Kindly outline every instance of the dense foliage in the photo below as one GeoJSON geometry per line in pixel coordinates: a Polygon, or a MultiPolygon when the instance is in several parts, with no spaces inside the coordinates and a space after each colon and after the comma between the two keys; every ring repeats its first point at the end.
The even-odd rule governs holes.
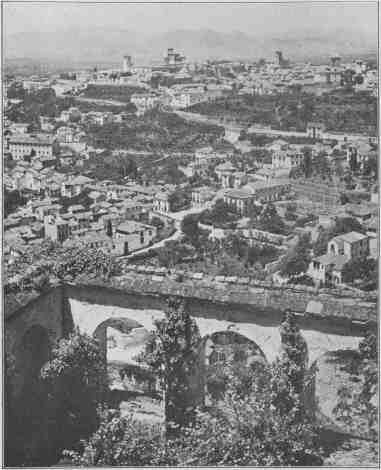
{"type": "Polygon", "coordinates": [[[145,89],[137,86],[125,85],[101,85],[89,84],[83,92],[81,96],[88,98],[108,100],[114,100],[129,103],[132,95],[136,93],[144,93],[145,89]]]}
{"type": "Polygon", "coordinates": [[[118,263],[115,258],[109,255],[102,250],[81,245],[72,244],[68,244],[61,248],[53,266],[53,273],[60,279],[73,279],[80,275],[89,275],[95,277],[100,277],[107,278],[119,273],[120,268],[118,263]]]}
{"type": "Polygon", "coordinates": [[[378,262],[376,259],[363,257],[359,259],[353,259],[349,261],[345,264],[343,268],[342,275],[343,282],[351,284],[355,281],[360,282],[361,289],[372,290],[376,290],[378,286],[378,262]]]}
{"type": "Polygon", "coordinates": [[[100,154],[92,155],[90,159],[85,161],[83,171],[90,177],[97,179],[101,179],[112,180],[116,182],[121,182],[124,178],[129,177],[133,179],[136,179],[138,175],[138,170],[135,159],[129,155],[114,155],[109,152],[105,152],[100,154]]]}
{"type": "MultiPolygon", "coordinates": [[[[164,436],[157,426],[143,425],[112,411],[101,411],[101,427],[84,444],[81,452],[66,454],[72,464],[84,466],[126,465],[219,466],[317,465],[322,463],[316,433],[311,423],[304,398],[308,386],[305,373],[307,361],[305,343],[292,317],[287,315],[281,329],[283,349],[280,359],[270,366],[262,365],[261,372],[255,367],[238,368],[227,365],[227,386],[218,405],[208,410],[194,410],[193,419],[184,423],[184,415],[180,416],[181,426],[177,431],[164,436]]],[[[185,404],[184,381],[177,382],[177,374],[184,378],[184,355],[188,358],[187,349],[193,358],[195,348],[191,346],[192,340],[192,324],[185,328],[186,318],[182,309],[176,309],[157,328],[158,337],[150,351],[156,351],[152,363],[164,381],[169,380],[169,393],[180,397],[178,392],[183,391],[183,400],[177,404],[183,411],[185,404]],[[171,373],[178,369],[173,385],[171,373]]]]}
{"type": "Polygon", "coordinates": [[[119,465],[140,466],[166,465],[171,464],[165,459],[162,451],[165,447],[160,431],[160,427],[156,427],[148,424],[144,424],[129,417],[125,417],[121,416],[119,411],[103,408],[99,408],[98,413],[100,424],[97,430],[88,440],[83,442],[83,448],[79,451],[64,451],[64,461],[71,465],[80,467],[89,466],[115,466],[119,465]]]}
{"type": "Polygon", "coordinates": [[[52,118],[59,116],[61,112],[75,105],[75,101],[72,97],[58,98],[52,88],[42,88],[41,90],[29,91],[24,90],[23,101],[8,108],[6,112],[7,118],[15,122],[21,122],[30,124],[32,130],[40,130],[40,116],[44,116],[52,118]]]}
{"type": "Polygon", "coordinates": [[[18,287],[24,289],[33,287],[35,277],[42,273],[46,276],[51,275],[61,280],[72,280],[79,276],[85,276],[107,278],[120,273],[121,267],[119,262],[112,256],[100,249],[93,248],[84,243],[72,241],[61,245],[46,238],[41,244],[30,247],[29,245],[27,250],[22,251],[12,264],[8,264],[6,274],[8,279],[21,273],[24,280],[22,284],[18,287]]]}
{"type": "Polygon", "coordinates": [[[378,407],[378,342],[376,333],[368,331],[359,345],[357,358],[351,364],[351,374],[356,377],[360,385],[359,387],[342,386],[338,392],[338,401],[333,411],[340,422],[348,429],[352,431],[360,432],[374,440],[377,440],[379,428],[378,423],[379,416],[378,407]]]}
{"type": "Polygon", "coordinates": [[[343,132],[354,132],[375,133],[377,128],[377,98],[366,92],[357,92],[342,90],[335,90],[319,96],[302,92],[267,95],[246,95],[238,96],[234,93],[226,97],[217,99],[212,102],[199,103],[191,107],[191,111],[219,118],[228,117],[236,121],[251,125],[253,123],[271,126],[273,129],[305,131],[308,122],[323,122],[328,131],[343,132]]]}
{"type": "Polygon", "coordinates": [[[4,217],[8,217],[8,215],[17,210],[20,206],[24,206],[27,202],[27,200],[18,190],[10,191],[8,189],[4,189],[4,217]]]}
{"type": "Polygon", "coordinates": [[[105,358],[96,340],[76,330],[68,338],[61,339],[52,351],[50,361],[41,369],[41,376],[47,392],[47,400],[52,404],[51,409],[54,414],[49,417],[50,425],[59,425],[62,443],[63,447],[77,446],[80,439],[86,437],[97,428],[98,422],[96,411],[99,404],[105,400],[105,365],[105,358]]]}
{"type": "Polygon", "coordinates": [[[210,145],[217,141],[223,134],[223,128],[217,126],[187,121],[172,113],[167,113],[156,110],[152,110],[143,116],[119,123],[112,123],[101,126],[97,125],[91,125],[87,126],[86,131],[88,138],[88,143],[93,146],[107,149],[132,148],[136,150],[141,150],[158,152],[169,151],[194,151],[194,149],[204,145],[210,145]]]}
{"type": "Polygon", "coordinates": [[[231,211],[230,207],[222,199],[218,199],[214,205],[211,209],[207,209],[201,213],[200,218],[200,222],[208,225],[212,225],[218,228],[234,228],[238,219],[240,218],[239,215],[231,211]]]}
{"type": "Polygon", "coordinates": [[[311,246],[310,237],[307,235],[302,235],[298,240],[295,246],[290,249],[283,259],[281,264],[280,271],[282,275],[292,276],[299,275],[306,272],[308,268],[309,263],[311,259],[311,246]]]}
{"type": "Polygon", "coordinates": [[[181,188],[178,188],[173,192],[169,195],[168,201],[172,212],[176,212],[184,210],[190,208],[191,198],[191,191],[189,186],[181,188]]]}
{"type": "Polygon", "coordinates": [[[265,205],[259,215],[256,222],[254,223],[254,227],[260,230],[270,232],[276,234],[280,234],[284,235],[287,234],[287,229],[283,220],[278,213],[276,207],[270,203],[265,205]]]}

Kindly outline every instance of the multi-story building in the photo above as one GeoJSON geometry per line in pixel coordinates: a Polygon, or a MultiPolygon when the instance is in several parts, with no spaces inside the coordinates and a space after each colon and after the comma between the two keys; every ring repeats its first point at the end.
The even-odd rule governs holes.
{"type": "Polygon", "coordinates": [[[57,141],[61,143],[72,143],[74,140],[74,129],[70,127],[66,126],[61,126],[63,127],[58,128],[56,132],[57,141]]]}
{"type": "Polygon", "coordinates": [[[289,191],[289,183],[287,182],[273,180],[267,183],[259,180],[254,182],[251,182],[239,189],[232,189],[225,192],[224,197],[224,202],[230,206],[234,211],[242,215],[245,215],[249,213],[252,206],[256,203],[267,203],[279,200],[285,193],[289,191]]]}
{"type": "Polygon", "coordinates": [[[192,189],[191,197],[192,199],[192,206],[197,207],[206,207],[213,199],[215,195],[215,192],[210,189],[210,188],[206,186],[204,187],[196,188],[192,189]]]}
{"type": "Polygon", "coordinates": [[[276,140],[272,145],[268,147],[271,152],[272,164],[272,169],[283,168],[291,169],[298,166],[302,163],[303,159],[303,154],[298,146],[289,145],[288,143],[282,140],[276,140]]]}
{"type": "Polygon", "coordinates": [[[139,113],[143,114],[145,112],[158,106],[161,102],[160,97],[153,93],[136,93],[131,96],[130,100],[136,107],[139,113]]]}
{"type": "Polygon", "coordinates": [[[218,179],[221,183],[224,188],[232,188],[234,185],[234,174],[237,170],[230,162],[226,162],[217,166],[215,169],[215,173],[217,174],[218,179]]]}
{"type": "Polygon", "coordinates": [[[152,244],[153,240],[156,236],[156,227],[144,224],[134,221],[126,221],[117,226],[115,232],[115,248],[118,255],[128,255],[130,253],[148,246],[152,244]]]}
{"type": "Polygon", "coordinates": [[[61,243],[70,237],[71,231],[69,223],[58,216],[49,215],[44,218],[44,223],[45,237],[61,243]]]}
{"type": "Polygon", "coordinates": [[[306,128],[307,136],[314,139],[319,139],[323,138],[323,134],[325,130],[325,127],[323,123],[313,122],[311,122],[307,124],[307,130],[306,128]]]}
{"type": "Polygon", "coordinates": [[[373,150],[372,146],[368,143],[359,141],[359,142],[350,143],[347,148],[347,162],[349,166],[352,158],[354,157],[356,161],[357,166],[362,169],[369,158],[373,150]]]}
{"type": "Polygon", "coordinates": [[[328,242],[327,249],[327,253],[321,256],[313,258],[308,269],[308,274],[313,278],[316,283],[324,285],[339,285],[343,283],[342,276],[343,268],[350,260],[369,257],[369,236],[356,232],[350,232],[334,237],[328,242]]]}
{"type": "Polygon", "coordinates": [[[84,189],[88,185],[93,181],[89,178],[82,175],[78,175],[66,181],[62,182],[61,187],[61,196],[70,198],[80,194],[84,189]]]}
{"type": "Polygon", "coordinates": [[[205,175],[210,166],[217,163],[222,161],[226,158],[226,154],[214,151],[211,147],[204,147],[195,151],[194,162],[193,169],[195,174],[205,175]]]}
{"type": "Polygon", "coordinates": [[[162,213],[166,213],[170,212],[171,209],[170,204],[170,193],[168,192],[159,192],[155,195],[153,203],[153,210],[156,212],[162,213]]]}
{"type": "Polygon", "coordinates": [[[9,138],[9,150],[14,160],[22,160],[25,156],[38,157],[44,157],[51,158],[53,155],[53,137],[49,135],[15,134],[9,138]]]}

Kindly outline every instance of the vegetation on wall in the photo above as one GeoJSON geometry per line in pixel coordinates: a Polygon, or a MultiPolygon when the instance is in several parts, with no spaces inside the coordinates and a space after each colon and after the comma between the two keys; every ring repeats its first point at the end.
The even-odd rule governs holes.
{"type": "MultiPolygon", "coordinates": [[[[81,451],[66,453],[72,464],[85,466],[124,465],[221,466],[248,465],[252,466],[285,465],[321,465],[322,461],[317,434],[305,405],[304,395],[309,387],[306,378],[306,352],[305,343],[291,315],[287,314],[281,328],[283,351],[279,360],[267,367],[263,375],[254,369],[227,368],[229,375],[226,388],[219,406],[207,409],[193,409],[181,414],[174,413],[175,421],[180,425],[173,428],[171,433],[163,434],[158,426],[140,424],[113,411],[102,412],[100,428],[84,443],[81,451]]],[[[153,359],[151,363],[159,373],[170,397],[176,397],[177,409],[184,411],[186,392],[184,385],[189,374],[186,364],[193,363],[197,336],[195,330],[182,308],[175,307],[157,327],[156,337],[148,353],[153,359]]]]}

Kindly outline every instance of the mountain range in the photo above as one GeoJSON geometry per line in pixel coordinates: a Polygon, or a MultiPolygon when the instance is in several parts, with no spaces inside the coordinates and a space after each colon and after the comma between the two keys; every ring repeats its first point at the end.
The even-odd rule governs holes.
{"type": "Polygon", "coordinates": [[[129,30],[93,29],[89,31],[73,29],[51,32],[25,32],[6,35],[4,39],[5,59],[29,59],[74,65],[87,64],[119,64],[124,54],[131,55],[135,63],[140,64],[162,59],[168,47],[173,47],[191,60],[218,59],[247,59],[255,60],[274,57],[275,50],[282,50],[285,57],[295,61],[300,60],[313,60],[326,59],[333,54],[338,54],[344,57],[377,53],[377,38],[370,34],[347,30],[327,31],[322,30],[290,32],[277,36],[273,34],[259,35],[254,31],[250,34],[238,31],[220,32],[210,29],[188,30],[177,30],[149,35],[139,33],[129,30]]]}

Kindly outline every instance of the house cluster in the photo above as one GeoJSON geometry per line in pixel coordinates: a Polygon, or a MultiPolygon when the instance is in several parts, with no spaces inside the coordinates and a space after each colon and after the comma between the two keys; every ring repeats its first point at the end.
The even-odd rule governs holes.
{"type": "MultiPolygon", "coordinates": [[[[122,256],[151,245],[158,235],[156,227],[149,223],[157,193],[165,194],[168,188],[164,187],[147,187],[132,183],[118,185],[108,181],[96,182],[83,175],[68,176],[51,169],[44,169],[40,174],[33,169],[32,165],[21,164],[24,173],[16,185],[23,195],[33,193],[26,204],[5,218],[5,242],[7,246],[24,249],[30,244],[40,243],[45,237],[62,244],[68,239],[81,241],[91,246],[101,247],[118,256],[122,256]],[[86,202],[68,205],[70,198],[82,197],[86,202]]],[[[9,178],[5,184],[13,182],[12,191],[15,187],[14,178],[9,178]]],[[[21,171],[16,166],[15,171],[21,171]]]]}
{"type": "MultiPolygon", "coordinates": [[[[309,122],[305,132],[277,131],[255,124],[244,131],[249,137],[243,140],[240,123],[226,125],[224,138],[212,146],[203,146],[193,152],[183,152],[177,156],[182,166],[177,166],[189,180],[185,184],[167,186],[156,180],[150,186],[125,179],[121,185],[107,180],[95,181],[80,173],[85,161],[95,155],[102,155],[104,149],[90,147],[86,134],[87,126],[106,126],[112,123],[120,123],[132,116],[126,112],[95,111],[83,112],[76,105],[63,110],[57,118],[40,117],[41,132],[32,132],[29,123],[5,121],[4,135],[6,167],[3,186],[9,191],[18,191],[18,197],[28,201],[5,219],[5,244],[16,251],[17,246],[25,248],[46,238],[63,244],[68,240],[79,240],[95,247],[101,247],[119,256],[124,256],[151,245],[158,239],[169,224],[180,225],[173,213],[180,198],[191,205],[190,211],[199,212],[210,207],[221,198],[230,209],[241,217],[236,229],[248,229],[244,222],[264,204],[273,203],[279,211],[291,200],[296,203],[299,212],[321,216],[323,209],[328,211],[328,219],[336,211],[358,220],[364,229],[364,234],[353,232],[336,237],[329,241],[326,254],[312,260],[308,273],[318,284],[341,285],[343,268],[351,259],[376,255],[378,217],[374,209],[378,201],[377,190],[368,188],[371,177],[362,175],[372,158],[377,161],[377,141],[374,137],[328,132],[322,122],[309,122]],[[332,171],[341,164],[344,175],[353,179],[353,197],[361,197],[361,204],[345,203],[342,198],[346,183],[343,178],[305,178],[299,174],[307,152],[314,166],[323,157],[332,171]],[[273,136],[272,143],[256,146],[251,138],[252,133],[273,136]]],[[[120,70],[101,70],[68,74],[64,77],[33,79],[22,84],[30,91],[51,86],[59,96],[69,93],[74,96],[91,84],[114,86],[132,85],[138,90],[129,97],[139,116],[155,108],[181,110],[196,104],[217,99],[233,92],[239,94],[266,94],[287,92],[294,86],[316,93],[345,85],[349,79],[356,90],[373,90],[375,73],[366,63],[341,64],[339,58],[333,58],[330,65],[292,64],[278,51],[273,62],[247,63],[240,61],[188,63],[182,55],[170,48],[164,61],[154,66],[136,66],[130,56],[125,56],[120,70]]],[[[128,157],[131,148],[113,150],[112,157],[128,157]]],[[[250,233],[245,238],[258,240],[250,233]]],[[[312,227],[298,227],[302,230],[312,227]]]]}
{"type": "Polygon", "coordinates": [[[327,250],[325,254],[321,256],[313,258],[308,269],[308,273],[316,283],[324,286],[329,285],[337,286],[343,284],[343,270],[346,264],[350,261],[358,259],[369,257],[369,236],[356,232],[350,232],[335,237],[330,240],[327,245],[327,250]]]}

